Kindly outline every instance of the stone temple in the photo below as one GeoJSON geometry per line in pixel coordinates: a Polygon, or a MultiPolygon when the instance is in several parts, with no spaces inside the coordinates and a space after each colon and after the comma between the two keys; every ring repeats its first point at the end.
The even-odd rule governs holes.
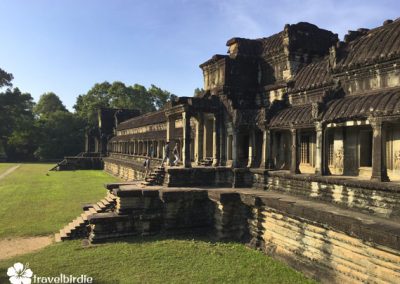
{"type": "Polygon", "coordinates": [[[234,38],[227,41],[228,55],[217,55],[200,65],[204,78],[204,92],[194,97],[180,97],[161,110],[134,117],[117,124],[114,137],[108,140],[107,157],[103,158],[105,171],[122,178],[128,182],[107,185],[109,192],[103,202],[86,208],[80,219],[57,236],[62,240],[79,236],[88,236],[91,242],[132,235],[193,233],[205,234],[212,239],[239,241],[261,250],[324,282],[400,283],[400,19],[386,21],[380,27],[349,32],[341,42],[334,33],[305,22],[285,26],[283,31],[265,38],[256,39],[234,38]],[[170,150],[178,143],[180,165],[161,167],[165,142],[170,141],[170,150]],[[145,178],[143,162],[151,154],[152,173],[145,178]]]}

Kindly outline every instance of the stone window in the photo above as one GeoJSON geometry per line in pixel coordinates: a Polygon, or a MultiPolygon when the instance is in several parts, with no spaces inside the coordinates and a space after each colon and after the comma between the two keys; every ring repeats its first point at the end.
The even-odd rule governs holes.
{"type": "Polygon", "coordinates": [[[310,135],[301,135],[300,144],[300,162],[303,164],[310,164],[310,163],[311,157],[310,159],[311,153],[310,148],[310,144],[311,138],[310,140],[310,135]]]}

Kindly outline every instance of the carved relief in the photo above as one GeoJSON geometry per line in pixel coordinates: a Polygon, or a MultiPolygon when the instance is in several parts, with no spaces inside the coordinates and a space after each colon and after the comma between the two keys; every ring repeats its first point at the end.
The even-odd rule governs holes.
{"type": "Polygon", "coordinates": [[[344,153],[343,148],[339,148],[336,152],[335,150],[335,155],[334,164],[335,168],[339,169],[343,169],[344,165],[344,153]]]}
{"type": "Polygon", "coordinates": [[[396,170],[400,170],[400,151],[396,151],[394,154],[394,169],[396,170]]]}

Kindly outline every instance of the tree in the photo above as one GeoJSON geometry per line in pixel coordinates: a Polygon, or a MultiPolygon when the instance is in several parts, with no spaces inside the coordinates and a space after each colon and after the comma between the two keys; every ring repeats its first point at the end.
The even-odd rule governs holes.
{"type": "Polygon", "coordinates": [[[52,92],[48,92],[41,95],[39,100],[35,107],[34,108],[34,113],[40,117],[45,117],[57,111],[67,112],[67,110],[60,99],[56,94],[52,92]]]}
{"type": "Polygon", "coordinates": [[[110,107],[110,97],[108,91],[111,86],[111,84],[107,82],[101,83],[96,83],[86,94],[78,96],[76,103],[74,107],[78,116],[82,118],[86,123],[88,125],[92,125],[92,126],[96,124],[97,116],[97,112],[99,108],[110,107]]]}
{"type": "Polygon", "coordinates": [[[86,94],[78,96],[76,103],[74,107],[78,115],[86,121],[88,127],[92,127],[96,125],[97,117],[97,109],[108,107],[114,108],[137,109],[144,113],[157,110],[163,107],[167,101],[171,100],[175,96],[167,91],[161,89],[153,85],[148,89],[141,85],[137,84],[131,86],[127,86],[122,82],[116,81],[111,84],[107,82],[99,83],[95,84],[86,94]]]}
{"type": "Polygon", "coordinates": [[[75,155],[83,150],[84,132],[83,121],[77,116],[67,111],[57,110],[40,119],[36,122],[38,131],[38,146],[35,152],[35,157],[40,160],[55,159],[61,159],[65,156],[75,155]]]}
{"type": "Polygon", "coordinates": [[[12,85],[11,81],[13,80],[13,75],[11,73],[7,73],[7,72],[0,68],[0,88],[4,87],[5,86],[11,87],[12,85]]]}
{"type": "Polygon", "coordinates": [[[0,143],[2,143],[3,148],[8,158],[12,160],[27,160],[32,158],[35,145],[35,135],[33,109],[34,104],[33,99],[30,94],[21,92],[17,87],[13,89],[8,89],[4,92],[0,93],[0,122],[0,143]]]}
{"type": "Polygon", "coordinates": [[[204,89],[200,88],[196,88],[194,91],[194,97],[202,97],[204,92],[204,89]]]}
{"type": "Polygon", "coordinates": [[[152,84],[150,88],[148,90],[153,100],[153,103],[156,109],[161,109],[167,102],[176,98],[176,96],[165,90],[163,90],[156,86],[152,84]]]}

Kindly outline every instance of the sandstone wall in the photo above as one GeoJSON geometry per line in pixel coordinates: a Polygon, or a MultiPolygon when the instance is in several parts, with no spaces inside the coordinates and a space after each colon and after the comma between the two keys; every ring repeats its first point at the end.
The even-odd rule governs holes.
{"type": "Polygon", "coordinates": [[[130,235],[178,234],[183,233],[208,235],[213,240],[243,242],[254,248],[260,249],[269,255],[282,260],[312,277],[327,283],[337,283],[345,281],[349,283],[396,283],[400,277],[400,225],[396,222],[336,207],[331,205],[273,192],[252,191],[248,189],[237,190],[223,189],[210,190],[190,189],[136,189],[131,186],[121,186],[113,191],[118,198],[116,211],[111,213],[97,214],[90,219],[91,228],[90,239],[93,243],[112,238],[130,235]]]}

